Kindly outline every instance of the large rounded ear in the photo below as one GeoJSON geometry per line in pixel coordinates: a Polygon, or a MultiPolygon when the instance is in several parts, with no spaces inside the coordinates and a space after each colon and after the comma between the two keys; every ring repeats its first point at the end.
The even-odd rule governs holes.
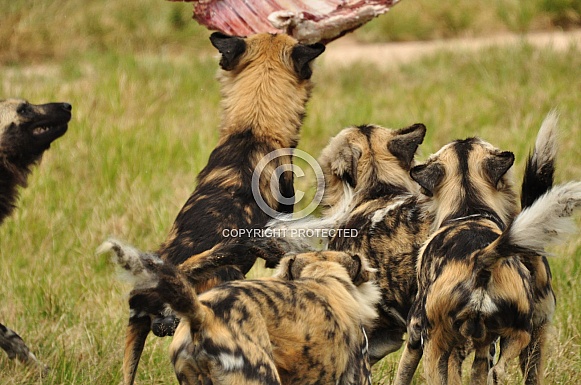
{"type": "Polygon", "coordinates": [[[410,175],[414,181],[415,181],[420,185],[422,189],[422,193],[428,196],[432,196],[437,186],[442,182],[445,172],[443,168],[444,167],[437,163],[428,163],[413,167],[410,171],[410,175]]]}
{"type": "Polygon", "coordinates": [[[345,144],[335,156],[331,164],[331,171],[342,180],[348,183],[351,187],[356,188],[358,175],[357,173],[358,163],[362,154],[362,150],[346,142],[345,144]]]}
{"type": "Polygon", "coordinates": [[[277,268],[277,270],[275,274],[276,277],[285,280],[292,280],[293,278],[292,270],[294,262],[295,262],[295,257],[294,255],[290,256],[291,255],[284,257],[280,262],[277,268]]]}
{"type": "Polygon", "coordinates": [[[216,32],[211,34],[210,39],[213,46],[220,52],[222,56],[219,63],[222,70],[230,71],[234,69],[238,63],[241,56],[245,51],[246,48],[246,44],[243,38],[223,34],[223,33],[216,32]]]}
{"type": "Polygon", "coordinates": [[[355,286],[358,286],[364,283],[369,281],[373,278],[371,273],[366,267],[363,261],[359,255],[354,255],[349,257],[351,257],[351,261],[350,265],[347,269],[352,281],[355,286]]]}
{"type": "Polygon", "coordinates": [[[423,141],[426,131],[426,126],[420,122],[409,127],[401,129],[395,132],[395,136],[388,144],[388,149],[400,162],[404,169],[409,170],[411,166],[415,154],[418,147],[423,141]]]}
{"type": "Polygon", "coordinates": [[[295,70],[301,79],[311,79],[312,71],[309,63],[325,51],[325,46],[319,42],[314,44],[310,45],[297,44],[295,47],[294,45],[291,55],[295,70]]]}
{"type": "Polygon", "coordinates": [[[485,172],[488,177],[493,185],[496,186],[501,178],[502,178],[514,163],[514,153],[507,151],[505,151],[498,154],[495,154],[489,157],[485,160],[484,165],[485,172]]]}

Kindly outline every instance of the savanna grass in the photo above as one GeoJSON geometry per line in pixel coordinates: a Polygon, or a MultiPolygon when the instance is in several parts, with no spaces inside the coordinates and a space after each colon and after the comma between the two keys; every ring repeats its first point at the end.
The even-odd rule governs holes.
{"type": "MultiPolygon", "coordinates": [[[[17,55],[0,69],[0,96],[22,96],[36,103],[52,100],[68,101],[75,106],[68,134],[56,141],[30,179],[30,187],[22,192],[18,210],[0,229],[0,297],[0,321],[20,332],[38,357],[53,369],[43,378],[0,355],[0,384],[119,384],[129,285],[119,282],[107,257],[94,255],[96,247],[111,234],[144,249],[155,249],[164,238],[174,218],[195,185],[195,178],[215,145],[220,115],[218,84],[214,78],[218,65],[205,30],[175,20],[188,20],[191,5],[146,1],[141,9],[136,2],[83,2],[68,2],[58,8],[50,2],[36,1],[29,11],[19,2],[0,1],[13,7],[8,10],[36,25],[40,36],[30,33],[30,39],[53,39],[72,25],[80,39],[72,42],[74,56],[60,45],[48,54],[17,55]],[[83,13],[92,10],[93,23],[109,25],[114,31],[95,27],[90,34],[82,29],[83,13]],[[34,16],[41,10],[62,18],[64,25],[34,16]],[[105,16],[104,3],[111,5],[105,16]]],[[[581,56],[576,46],[564,52],[519,45],[473,52],[441,52],[400,67],[381,68],[362,64],[338,70],[322,56],[314,71],[315,86],[299,147],[316,157],[329,138],[346,125],[374,123],[396,128],[423,121],[429,130],[421,149],[420,160],[453,139],[476,135],[516,154],[515,172],[519,178],[543,117],[554,106],[561,111],[557,182],[581,178],[581,116],[578,109],[581,98],[581,56]]],[[[551,262],[558,302],[546,384],[581,384],[581,333],[580,300],[581,240],[574,236],[568,244],[555,249],[551,262]]],[[[138,384],[176,383],[167,356],[168,339],[150,339],[138,372],[138,384]]],[[[375,367],[375,383],[389,385],[396,369],[398,354],[393,354],[375,367]]],[[[313,179],[298,178],[297,187],[312,195],[313,179]]],[[[270,273],[257,267],[251,275],[260,276],[270,273]]]]}

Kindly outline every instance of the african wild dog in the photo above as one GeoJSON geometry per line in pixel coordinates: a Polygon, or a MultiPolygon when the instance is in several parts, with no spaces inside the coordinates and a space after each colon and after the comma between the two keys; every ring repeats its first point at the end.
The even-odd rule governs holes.
{"type": "MultiPolygon", "coordinates": [[[[430,157],[426,163],[412,168],[411,175],[430,198],[426,209],[434,214],[434,231],[422,247],[418,260],[418,296],[412,308],[408,325],[408,341],[400,362],[396,384],[408,384],[423,352],[425,377],[428,384],[461,384],[461,364],[467,350],[476,350],[472,371],[472,384],[495,384],[502,379],[507,362],[520,355],[522,367],[527,383],[540,383],[541,345],[531,348],[529,343],[542,342],[544,329],[553,311],[554,297],[550,288],[550,272],[542,257],[546,245],[575,226],[570,219],[573,209],[581,205],[581,183],[572,183],[556,187],[539,197],[518,215],[517,195],[513,191],[510,169],[515,158],[511,152],[499,150],[481,139],[470,138],[452,142],[430,157]],[[498,361],[490,370],[486,364],[490,345],[500,338],[500,352],[498,361]],[[535,292],[542,280],[549,283],[543,296],[535,292]],[[537,328],[541,335],[534,335],[537,328]]],[[[525,193],[536,195],[540,192],[531,191],[525,182],[525,193]]]]}
{"type": "MultiPolygon", "coordinates": [[[[357,237],[332,237],[328,242],[328,249],[366,255],[371,267],[377,270],[376,278],[382,294],[378,307],[379,318],[369,336],[371,363],[376,362],[386,355],[397,350],[401,347],[406,329],[406,318],[417,291],[416,276],[417,253],[427,236],[432,220],[422,211],[420,187],[408,174],[413,165],[415,152],[424,139],[426,129],[423,124],[416,124],[409,127],[396,130],[370,125],[346,128],[330,141],[318,159],[325,176],[326,186],[323,201],[325,212],[320,220],[298,221],[294,226],[330,227],[337,230],[346,229],[357,229],[357,237]]],[[[296,245],[282,245],[291,249],[296,245]]],[[[272,256],[269,265],[273,265],[272,256]]]]}
{"type": "MultiPolygon", "coordinates": [[[[555,310],[555,298],[551,284],[551,273],[546,257],[539,255],[535,257],[530,256],[520,260],[529,270],[533,284],[533,328],[531,338],[531,342],[521,354],[521,368],[526,377],[525,384],[538,384],[537,376],[542,372],[544,361],[544,344],[546,339],[547,327],[555,310]]],[[[544,121],[539,131],[534,149],[527,162],[522,185],[521,200],[521,208],[525,209],[552,187],[557,147],[556,139],[557,133],[557,112],[551,112],[544,121]]],[[[400,385],[410,384],[421,355],[420,335],[416,334],[415,338],[409,338],[399,366],[395,384],[400,385]]],[[[487,369],[492,365],[490,361],[489,352],[484,348],[477,353],[473,366],[473,377],[480,378],[485,377],[487,369]]],[[[467,345],[467,349],[461,348],[454,352],[456,358],[465,356],[471,347],[467,345]]],[[[417,331],[418,324],[410,326],[417,331]]],[[[411,322],[417,322],[417,318],[413,319],[410,314],[411,322]]]]}
{"type": "MultiPolygon", "coordinates": [[[[62,136],[66,132],[71,116],[72,106],[67,103],[52,103],[41,105],[34,105],[24,100],[18,99],[0,100],[0,224],[10,215],[15,208],[16,201],[18,197],[18,188],[27,187],[27,179],[31,171],[31,167],[39,163],[43,154],[50,146],[53,141],[62,136]]],[[[24,363],[34,363],[43,367],[29,350],[20,336],[0,323],[0,347],[5,350],[11,359],[15,358],[24,363]]]]}
{"type": "Polygon", "coordinates": [[[335,236],[329,240],[329,249],[366,254],[371,267],[377,269],[377,281],[383,293],[378,307],[379,319],[369,336],[371,362],[375,363],[386,355],[397,350],[401,347],[406,329],[406,318],[417,290],[415,269],[418,250],[427,236],[431,221],[422,210],[418,185],[409,177],[409,170],[414,164],[414,156],[418,147],[423,141],[426,130],[424,124],[417,124],[395,131],[376,126],[359,126],[344,131],[331,141],[319,159],[325,175],[327,192],[323,202],[331,211],[347,185],[353,189],[353,198],[345,216],[335,224],[337,229],[357,229],[359,236],[352,238],[335,236]]]}
{"type": "Polygon", "coordinates": [[[375,305],[380,295],[378,288],[370,281],[373,275],[364,258],[342,252],[314,252],[288,256],[282,259],[276,274],[269,278],[228,282],[219,285],[199,295],[179,268],[164,262],[154,254],[141,253],[114,240],[102,244],[100,251],[114,250],[116,257],[115,261],[133,277],[138,287],[151,287],[181,318],[170,347],[170,354],[179,384],[247,384],[371,384],[370,371],[364,327],[370,328],[377,315],[375,305]]]}
{"type": "MultiPolygon", "coordinates": [[[[261,175],[258,188],[262,197],[271,209],[281,212],[292,212],[292,204],[279,204],[282,200],[271,191],[271,178],[280,166],[290,166],[292,159],[287,149],[296,147],[303,118],[312,87],[311,79],[311,62],[325,50],[323,44],[303,45],[287,35],[260,34],[244,38],[213,33],[209,39],[221,54],[219,80],[221,84],[223,113],[218,144],[211,154],[207,166],[199,173],[197,187],[178,214],[166,240],[156,252],[161,259],[175,265],[180,265],[186,271],[201,271],[195,267],[229,239],[223,237],[223,229],[260,228],[266,224],[268,217],[260,208],[253,197],[252,178],[255,167],[268,153],[275,152],[280,155],[267,165],[261,175]]],[[[133,383],[140,356],[150,329],[158,336],[172,335],[176,324],[174,315],[166,316],[156,292],[151,290],[132,291],[130,299],[130,317],[127,331],[123,368],[125,385],[133,383]]],[[[221,282],[244,278],[256,258],[241,258],[229,265],[217,267],[201,276],[189,277],[199,293],[221,282]]],[[[279,179],[280,194],[287,199],[294,196],[292,173],[285,170],[279,179]]]]}

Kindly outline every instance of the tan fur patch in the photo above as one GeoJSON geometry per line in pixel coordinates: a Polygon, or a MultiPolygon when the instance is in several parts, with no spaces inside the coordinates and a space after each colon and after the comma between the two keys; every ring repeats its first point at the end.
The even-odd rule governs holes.
{"type": "Polygon", "coordinates": [[[200,295],[201,311],[206,314],[200,327],[192,328],[184,314],[170,347],[170,353],[178,378],[182,384],[197,384],[197,378],[210,378],[213,384],[300,384],[323,383],[351,384],[355,383],[370,384],[369,365],[365,358],[367,341],[362,326],[372,324],[377,314],[373,306],[379,299],[379,291],[371,284],[368,267],[364,259],[337,252],[298,254],[284,259],[273,278],[233,282],[219,286],[200,295]],[[365,280],[357,287],[351,282],[352,278],[365,280]]]}

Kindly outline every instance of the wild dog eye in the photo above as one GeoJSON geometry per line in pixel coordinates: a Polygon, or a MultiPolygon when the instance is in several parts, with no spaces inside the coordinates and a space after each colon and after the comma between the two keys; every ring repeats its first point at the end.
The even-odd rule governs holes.
{"type": "Polygon", "coordinates": [[[24,114],[28,109],[28,105],[24,104],[22,104],[16,109],[17,114],[24,114]]]}

